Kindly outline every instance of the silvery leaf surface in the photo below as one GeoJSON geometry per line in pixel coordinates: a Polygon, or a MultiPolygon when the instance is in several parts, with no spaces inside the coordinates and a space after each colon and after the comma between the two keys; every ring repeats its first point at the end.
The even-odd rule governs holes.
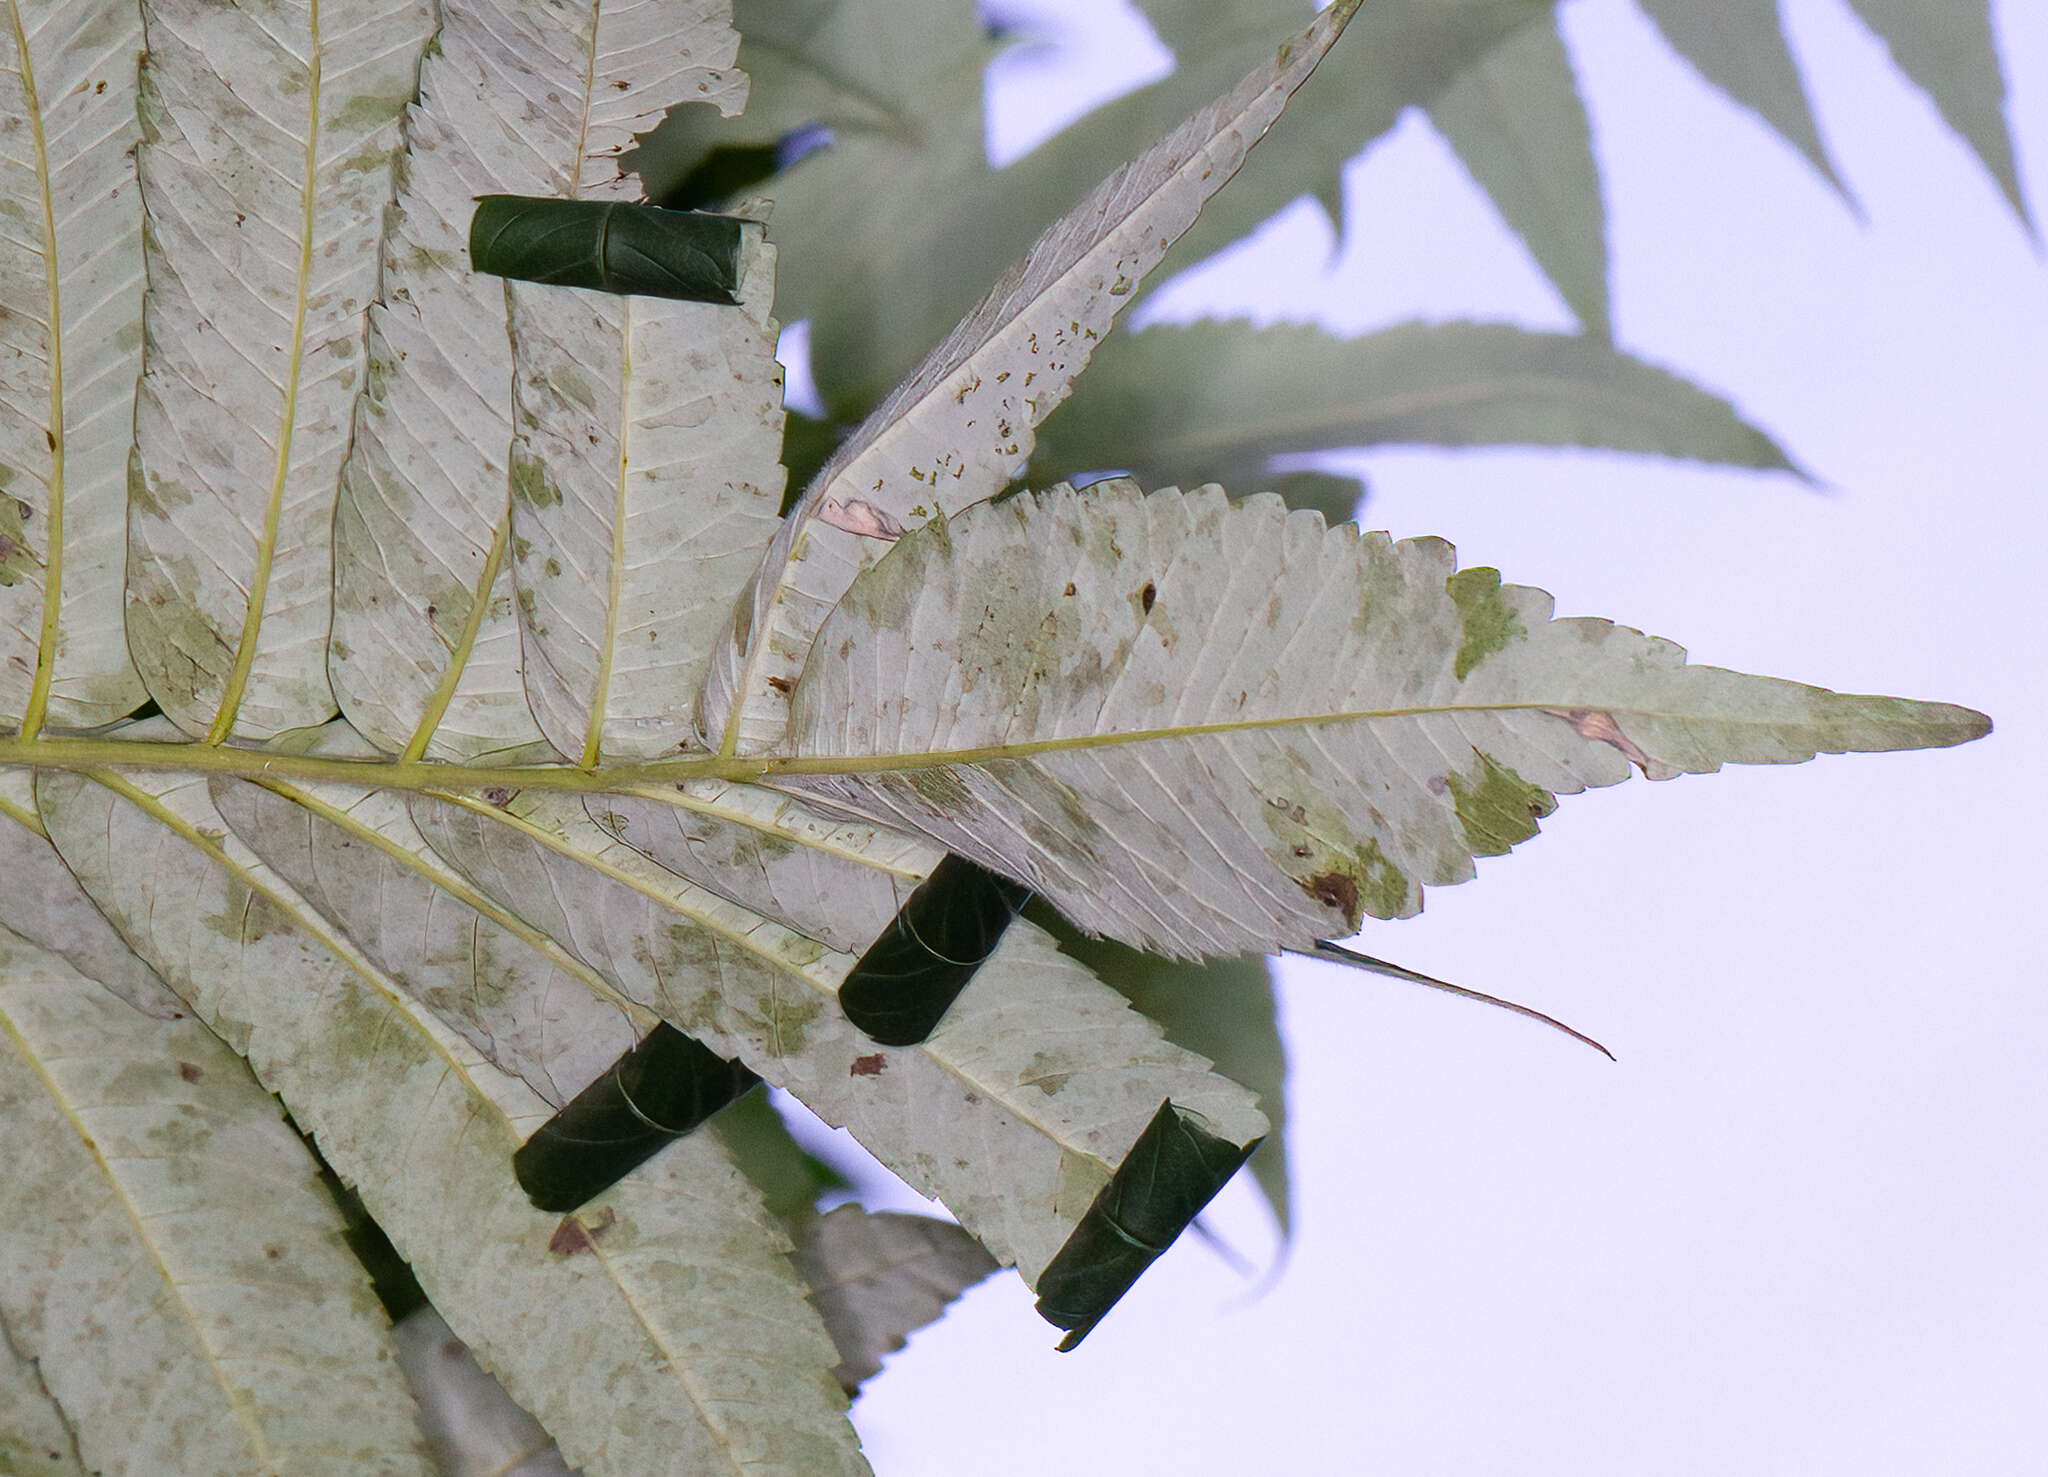
{"type": "Polygon", "coordinates": [[[453,797],[416,796],[412,813],[427,841],[450,865],[673,1026],[796,1095],[817,1115],[848,1130],[916,1190],[941,1199],[989,1250],[1032,1282],[1165,1098],[1203,1114],[1237,1143],[1249,1143],[1267,1127],[1249,1092],[1210,1071],[1208,1061],[1162,1041],[1159,1030],[1028,923],[1014,924],[930,1038],[914,1048],[883,1048],[848,1023],[836,991],[856,959],[684,881],[602,831],[573,798],[535,788],[498,803],[453,797]]]}
{"type": "Polygon", "coordinates": [[[420,1403],[423,1426],[443,1477],[574,1477],[546,1430],[506,1394],[502,1386],[478,1364],[474,1355],[431,1307],[422,1307],[393,1326],[400,1361],[420,1403]]]}
{"type": "Polygon", "coordinates": [[[91,727],[126,715],[142,698],[123,629],[124,521],[135,386],[141,366],[142,212],[129,150],[141,136],[136,107],[142,20],[138,0],[11,0],[0,24],[0,575],[0,724],[33,734],[43,726],[91,727]]]}
{"type": "Polygon", "coordinates": [[[232,735],[259,738],[323,720],[335,710],[326,670],[333,576],[332,537],[337,489],[365,370],[365,316],[379,289],[379,247],[408,105],[435,16],[430,0],[282,0],[259,9],[193,0],[150,0],[146,21],[138,164],[147,219],[143,374],[135,409],[135,454],[129,487],[127,639],[150,696],[186,733],[219,743],[232,735]]]}
{"type": "Polygon", "coordinates": [[[1063,400],[1119,308],[1211,196],[1230,177],[1339,35],[1357,5],[1341,0],[1227,93],[1110,177],[1043,236],[840,448],[778,530],[737,610],[731,639],[717,651],[697,712],[698,731],[720,753],[759,753],[787,723],[787,694],[821,622],[855,577],[907,530],[1001,492],[1031,454],[1032,428],[1063,400]]]}
{"type": "Polygon", "coordinates": [[[733,602],[777,527],[781,490],[781,371],[774,358],[776,326],[770,315],[774,253],[748,225],[741,251],[740,304],[732,306],[509,283],[517,429],[511,459],[513,557],[529,704],[543,732],[562,754],[588,767],[607,754],[634,759],[697,746],[688,710],[730,620],[733,602]]]}
{"type": "Polygon", "coordinates": [[[349,943],[232,834],[201,779],[178,775],[46,774],[38,785],[42,817],[67,861],[131,943],[287,1104],[404,1256],[435,1305],[520,1402],[545,1423],[572,1461],[593,1474],[865,1471],[829,1371],[836,1357],[783,1254],[788,1241],[712,1136],[698,1135],[569,1218],[535,1211],[510,1174],[511,1152],[552,1113],[548,1103],[482,1058],[349,943]]]}
{"type": "Polygon", "coordinates": [[[130,948],[99,911],[50,842],[37,812],[32,770],[0,769],[0,878],[0,927],[8,928],[32,945],[61,956],[73,967],[146,1015],[168,1020],[186,1013],[187,1007],[130,948]]]}
{"type": "MultiPolygon", "coordinates": [[[[744,78],[729,67],[737,43],[724,5],[666,0],[554,0],[533,4],[446,0],[437,46],[422,68],[420,97],[408,114],[409,153],[384,251],[382,301],[370,314],[368,377],[336,513],[336,621],[329,662],[337,697],[354,725],[386,751],[460,758],[512,750],[541,736],[528,709],[521,657],[508,481],[514,431],[513,368],[505,283],[470,270],[466,236],[477,196],[488,193],[633,198],[637,186],[620,175],[621,158],[636,131],[652,127],[666,109],[691,99],[735,111],[745,95],[744,78]]],[[[669,376],[689,357],[673,342],[653,345],[641,356],[642,375],[669,376]]],[[[750,343],[762,329],[733,330],[750,343]]]]}
{"type": "Polygon", "coordinates": [[[1946,746],[1983,735],[1989,720],[1951,705],[1859,696],[1686,664],[1682,647],[1600,619],[1553,619],[1550,597],[1482,569],[1458,571],[1447,543],[1364,534],[1263,494],[1233,505],[1218,487],[1146,494],[1124,479],[986,505],[905,538],[832,612],[794,695],[795,720],[776,784],[922,834],[1036,889],[1083,929],[1177,957],[1271,951],[1355,932],[1364,917],[1399,918],[1420,910],[1423,887],[1469,880],[1476,856],[1497,855],[1533,835],[1559,795],[1621,781],[1635,764],[1653,779],[1836,752],[1946,746]]]}
{"type": "MultiPolygon", "coordinates": [[[[262,784],[224,778],[212,781],[211,799],[235,833],[309,905],[381,970],[497,1067],[523,1080],[546,1104],[563,1106],[651,1029],[657,1017],[617,995],[606,983],[535,928],[497,906],[435,856],[414,825],[403,794],[341,785],[262,784]]],[[[322,735],[321,753],[358,753],[368,746],[345,732],[322,735]]]]}
{"type": "Polygon", "coordinates": [[[0,1300],[10,1345],[35,1363],[92,1471],[316,1476],[339,1470],[426,1474],[431,1472],[368,1280],[341,1240],[342,1221],[310,1155],[240,1059],[196,1019],[159,1020],[141,1014],[54,955],[0,928],[0,1115],[9,1127],[8,1171],[0,1180],[0,1300]]]}
{"type": "Polygon", "coordinates": [[[926,840],[855,819],[823,813],[793,797],[753,785],[707,780],[591,797],[584,802],[588,815],[607,833],[679,877],[844,953],[859,954],[882,930],[944,853],[926,840]]]}

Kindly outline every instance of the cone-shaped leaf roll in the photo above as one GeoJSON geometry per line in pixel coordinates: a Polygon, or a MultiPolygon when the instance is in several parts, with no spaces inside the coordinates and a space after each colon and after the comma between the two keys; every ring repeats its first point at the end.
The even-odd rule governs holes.
{"type": "Polygon", "coordinates": [[[924,1042],[1000,940],[1030,893],[1025,887],[962,857],[948,854],[914,891],[890,924],[861,957],[840,987],[839,1000],[848,1020],[880,1044],[909,1047],[924,1042]]]}
{"type": "Polygon", "coordinates": [[[469,246],[472,265],[479,272],[553,285],[586,288],[612,293],[725,304],[736,304],[743,222],[739,218],[619,202],[505,195],[481,196],[471,222],[469,246]]]}
{"type": "Polygon", "coordinates": [[[1057,1348],[1071,1352],[1202,1210],[1257,1147],[1258,1140],[1241,1146],[1204,1129],[1193,1115],[1168,1100],[1162,1106],[1039,1279],[1037,1311],[1052,1324],[1068,1331],[1057,1348]]]}
{"type": "Polygon", "coordinates": [[[513,1156],[518,1183],[538,1209],[553,1212],[574,1211],[757,1084],[760,1079],[744,1065],[720,1057],[688,1035],[662,1023],[532,1135],[513,1156]]]}

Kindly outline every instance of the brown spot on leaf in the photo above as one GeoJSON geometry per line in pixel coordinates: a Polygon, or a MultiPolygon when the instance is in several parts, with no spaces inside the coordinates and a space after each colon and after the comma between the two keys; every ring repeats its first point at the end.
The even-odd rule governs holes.
{"type": "Polygon", "coordinates": [[[793,685],[788,679],[777,676],[768,676],[766,680],[767,685],[776,692],[785,695],[789,694],[792,690],[793,685]]]}
{"type": "Polygon", "coordinates": [[[503,808],[510,803],[513,793],[511,789],[501,786],[486,786],[480,792],[480,796],[486,803],[498,808],[503,808]]]}
{"type": "Polygon", "coordinates": [[[886,1070],[887,1060],[885,1054],[878,1053],[856,1057],[850,1067],[850,1075],[871,1077],[880,1075],[886,1070]]]}
{"type": "Polygon", "coordinates": [[[1318,874],[1300,880],[1299,885],[1314,898],[1339,912],[1348,920],[1359,917],[1359,897],[1356,879],[1342,873],[1332,871],[1318,874]]]}
{"type": "Polygon", "coordinates": [[[548,1242],[548,1251],[558,1256],[568,1257],[594,1250],[596,1241],[614,1224],[616,1217],[613,1207],[605,1206],[598,1214],[593,1224],[586,1226],[577,1214],[565,1215],[548,1242]]]}
{"type": "Polygon", "coordinates": [[[1148,580],[1139,591],[1139,600],[1143,612],[1149,615],[1153,608],[1156,601],[1156,588],[1154,583],[1148,580]]]}
{"type": "Polygon", "coordinates": [[[181,1079],[188,1083],[196,1083],[204,1076],[203,1069],[195,1063],[180,1061],[178,1065],[178,1073],[181,1079]]]}

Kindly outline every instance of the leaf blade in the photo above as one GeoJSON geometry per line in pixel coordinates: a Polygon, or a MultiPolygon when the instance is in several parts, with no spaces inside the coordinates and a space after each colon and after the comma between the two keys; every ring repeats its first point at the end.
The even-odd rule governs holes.
{"type": "Polygon", "coordinates": [[[773,252],[749,224],[742,228],[740,304],[732,307],[509,284],[516,430],[511,456],[512,522],[528,701],[543,732],[564,755],[588,767],[606,753],[639,758],[696,744],[687,714],[744,579],[775,531],[782,488],[780,370],[774,359],[773,252]]]}
{"type": "Polygon", "coordinates": [[[940,1198],[992,1253],[1032,1281],[1165,1095],[1198,1107],[1243,1142],[1265,1131],[1246,1091],[1209,1072],[1206,1060],[1178,1050],[1029,924],[1014,925],[931,1039],[913,1048],[880,1050],[838,1011],[835,988],[854,960],[684,883],[605,834],[566,798],[529,790],[503,808],[452,797],[416,797],[412,807],[422,832],[445,861],[672,1025],[800,1098],[825,1120],[844,1126],[915,1189],[940,1198]]]}
{"type": "Polygon", "coordinates": [[[716,655],[696,714],[699,733],[722,753],[755,751],[772,740],[786,722],[787,691],[825,614],[850,583],[904,528],[997,494],[1032,447],[1032,427],[1057,405],[1131,290],[1236,168],[1336,39],[1357,5],[1339,0],[1268,61],[1146,153],[1105,179],[1092,196],[1055,224],[835,454],[778,531],[736,613],[733,637],[716,655]]]}
{"type": "Polygon", "coordinates": [[[1104,344],[1088,391],[1061,408],[1044,427],[1031,475],[1040,486],[1085,471],[1122,467],[1148,485],[1270,487],[1270,458],[1354,446],[1419,444],[1466,447],[1508,444],[1595,447],[1804,475],[1777,444],[1720,397],[1592,337],[1533,332],[1505,324],[1409,322],[1350,339],[1311,325],[1281,324],[1262,327],[1237,320],[1147,327],[1104,344]],[[1267,398],[1247,399],[1245,383],[1268,387],[1267,398]]]}
{"type": "Polygon", "coordinates": [[[1448,545],[1333,529],[1264,495],[1232,507],[1217,488],[1147,495],[1122,481],[991,504],[907,538],[836,609],[796,692],[797,723],[776,786],[922,834],[1038,890],[1081,928],[1179,957],[1300,947],[1419,910],[1422,886],[1468,880],[1475,855],[1497,855],[1532,834],[1559,794],[1620,781],[1634,762],[1655,779],[1737,763],[1799,762],[1821,752],[1947,746],[1983,735],[1989,720],[1951,705],[1864,698],[1684,664],[1682,648],[1600,620],[1552,620],[1549,597],[1479,569],[1454,573],[1448,545]],[[888,696],[880,708],[848,702],[845,684],[856,671],[888,696]]]}
{"type": "Polygon", "coordinates": [[[348,0],[322,8],[304,2],[269,17],[195,0],[150,0],[138,164],[147,219],[144,371],[136,403],[136,451],[130,491],[127,627],[130,647],[151,697],[187,733],[218,743],[233,735],[262,737],[325,720],[334,710],[324,650],[331,618],[332,522],[355,396],[365,365],[364,314],[377,292],[382,213],[401,146],[401,122],[434,21],[428,0],[348,0]]]}
{"type": "Polygon", "coordinates": [[[601,1206],[569,1221],[534,1211],[511,1178],[508,1160],[526,1131],[548,1117],[546,1106],[425,1013],[323,924],[226,826],[200,781],[45,774],[40,786],[44,817],[66,858],[136,948],[275,1083],[414,1268],[429,1296],[578,1464],[596,1473],[738,1471],[749,1452],[768,1470],[862,1471],[829,1369],[830,1344],[811,1317],[760,1200],[709,1137],[698,1136],[611,1193],[601,1206]],[[718,1270],[707,1289],[689,1271],[697,1257],[714,1256],[718,1270]],[[640,1419],[623,1429],[612,1418],[615,1401],[632,1400],[640,1419]],[[581,1356],[567,1370],[552,1350],[567,1338],[581,1356]],[[146,875],[126,863],[146,854],[154,863],[146,875]],[[362,1040],[377,1044],[366,1077],[362,1040]]]}
{"type": "Polygon", "coordinates": [[[1427,114],[1591,337],[1611,337],[1604,205],[1586,111],[1553,11],[1549,24],[1526,24],[1477,56],[1426,102],[1427,114]]]}
{"type": "Polygon", "coordinates": [[[138,1014],[52,955],[0,930],[0,1100],[15,1148],[0,1196],[6,1210],[4,1297],[10,1338],[38,1360],[44,1380],[69,1417],[83,1456],[95,1469],[232,1472],[367,1470],[428,1473],[408,1397],[393,1375],[382,1317],[371,1304],[361,1269],[340,1244],[340,1219],[306,1151],[240,1061],[196,1020],[159,1021],[138,1014]]]}
{"type": "Polygon", "coordinates": [[[358,729],[387,751],[470,759],[540,741],[523,685],[508,480],[514,426],[505,283],[470,271],[465,250],[476,195],[490,192],[629,199],[619,160],[633,134],[688,97],[736,110],[745,79],[728,67],[735,42],[723,5],[669,6],[601,0],[446,0],[438,46],[423,64],[421,98],[409,120],[412,149],[385,253],[382,303],[370,311],[368,379],[336,513],[335,625],[328,664],[340,705],[358,729]],[[531,89],[503,86],[505,57],[518,57],[531,89]]]}
{"type": "Polygon", "coordinates": [[[903,1347],[911,1334],[938,1318],[962,1292],[998,1269],[996,1261],[960,1227],[932,1217],[888,1212],[873,1213],[849,1203],[805,1222],[797,1232],[796,1262],[842,1357],[834,1375],[850,1393],[880,1369],[883,1357],[903,1347]]]}
{"type": "Polygon", "coordinates": [[[2004,117],[2006,89],[1994,35],[1989,0],[1962,0],[1953,4],[1920,3],[1916,0],[1850,0],[1851,8],[1886,46],[1900,69],[1931,100],[1946,123],[1977,156],[2023,224],[2033,224],[2017,172],[2012,139],[2004,117]]]}
{"type": "Polygon", "coordinates": [[[1821,137],[1804,84],[1782,28],[1781,13],[1775,0],[1741,0],[1714,6],[1687,5],[1678,0],[1643,0],[1644,11],[1673,50],[1686,59],[1702,77],[1754,114],[1800,152],[1828,185],[1847,195],[1821,137]]]}
{"type": "Polygon", "coordinates": [[[142,16],[136,0],[15,0],[0,30],[0,214],[27,228],[0,238],[0,433],[0,722],[32,736],[49,720],[61,727],[92,727],[122,716],[140,701],[142,688],[122,634],[120,525],[126,497],[126,453],[140,353],[142,249],[140,199],[125,150],[140,137],[135,113],[142,16]]]}

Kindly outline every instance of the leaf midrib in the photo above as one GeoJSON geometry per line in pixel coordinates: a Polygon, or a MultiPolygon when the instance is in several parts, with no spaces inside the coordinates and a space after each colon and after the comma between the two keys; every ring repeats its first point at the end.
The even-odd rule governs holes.
{"type": "MultiPolygon", "coordinates": [[[[1548,701],[1445,704],[1301,715],[1034,740],[989,747],[867,755],[732,756],[713,754],[587,769],[571,766],[475,766],[429,761],[338,759],[191,743],[155,743],[103,738],[0,738],[0,767],[28,767],[74,771],[121,767],[347,783],[375,788],[452,793],[498,787],[601,795],[698,778],[760,783],[780,777],[873,774],[1031,758],[1040,754],[1113,748],[1132,744],[1347,723],[1521,711],[1559,714],[1590,709],[1583,699],[1567,694],[1548,701]]],[[[1597,709],[1622,718],[1677,722],[1711,721],[1730,727],[1765,730],[1787,727],[1788,719],[1732,714],[1677,713],[1609,703],[1597,709]]],[[[1923,725],[1933,730],[1954,724],[1970,711],[1945,704],[1915,704],[1954,715],[1938,721],[1930,715],[1923,725]]],[[[1848,702],[1858,695],[1832,694],[1848,702]]]]}
{"type": "Polygon", "coordinates": [[[309,0],[306,102],[307,129],[303,152],[304,176],[301,191],[301,231],[291,335],[272,484],[266,501],[262,530],[235,659],[214,720],[204,740],[209,745],[221,745],[232,733],[256,658],[274,564],[285,489],[296,428],[297,403],[302,377],[305,334],[309,297],[319,160],[321,87],[323,58],[320,0],[309,0]]]}

